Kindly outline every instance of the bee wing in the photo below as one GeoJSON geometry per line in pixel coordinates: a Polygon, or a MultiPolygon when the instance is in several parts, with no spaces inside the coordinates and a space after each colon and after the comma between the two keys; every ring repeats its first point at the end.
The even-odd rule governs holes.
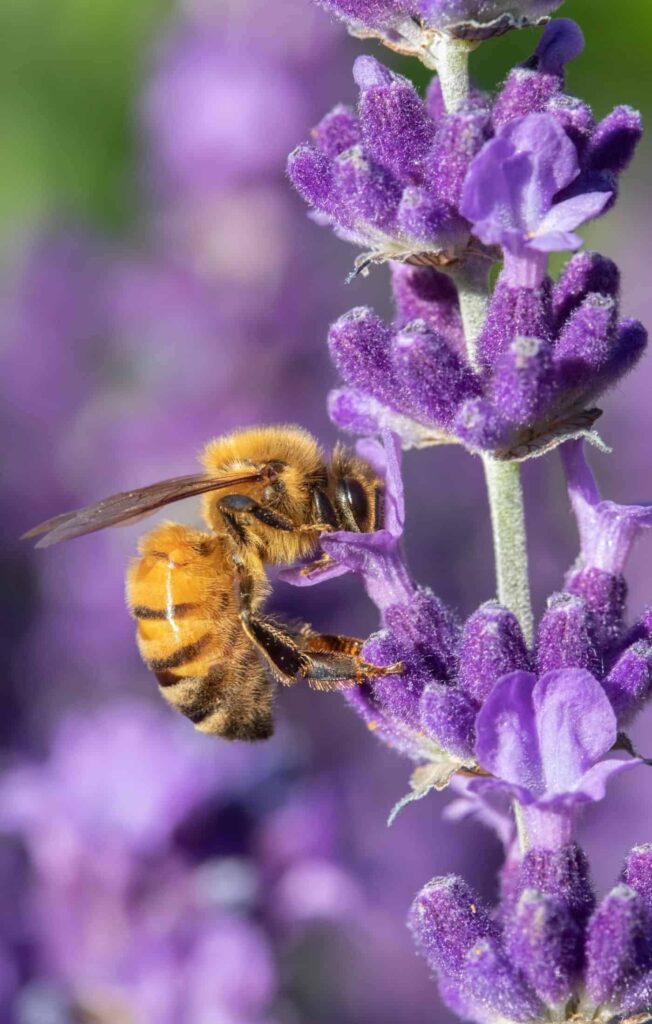
{"type": "Polygon", "coordinates": [[[217,478],[199,474],[168,479],[136,490],[119,493],[93,504],[52,518],[36,526],[24,534],[21,539],[28,539],[41,536],[35,547],[44,548],[57,543],[124,523],[134,521],[149,515],[171,503],[212,491],[243,484],[261,481],[271,474],[267,468],[260,472],[235,473],[217,478]]]}

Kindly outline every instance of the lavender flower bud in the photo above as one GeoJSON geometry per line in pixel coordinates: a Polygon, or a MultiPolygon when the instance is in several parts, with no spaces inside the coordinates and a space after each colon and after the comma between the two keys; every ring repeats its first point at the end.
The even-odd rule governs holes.
{"type": "Polygon", "coordinates": [[[652,685],[652,645],[643,640],[630,646],[618,659],[602,684],[620,723],[626,723],[633,713],[640,709],[649,696],[652,685]]]}
{"type": "Polygon", "coordinates": [[[600,373],[599,382],[600,390],[615,384],[632,369],[644,352],[648,341],[648,335],[644,326],[638,320],[622,320],[617,329],[608,356],[600,373]]]}
{"type": "Polygon", "coordinates": [[[459,205],[465,180],[471,160],[475,157],[489,137],[489,115],[487,111],[471,111],[447,116],[438,131],[428,160],[431,184],[438,196],[455,207],[459,205]]]}
{"type": "Polygon", "coordinates": [[[536,48],[534,57],[536,61],[537,70],[562,77],[564,73],[565,65],[576,58],[583,52],[585,44],[584,36],[579,26],[572,19],[560,18],[549,23],[546,27],[536,48]]]}
{"type": "Polygon", "coordinates": [[[556,669],[569,668],[583,668],[594,672],[598,665],[598,654],[595,644],[593,624],[589,610],[582,599],[565,593],[558,593],[549,598],[547,607],[539,626],[536,649],[537,668],[540,674],[556,669]]]}
{"type": "Polygon", "coordinates": [[[332,214],[334,209],[336,196],[332,162],[326,155],[308,144],[302,144],[289,155],[287,169],[288,175],[293,185],[308,204],[321,212],[332,214]]]}
{"type": "Polygon", "coordinates": [[[520,625],[515,615],[495,601],[489,601],[480,607],[465,623],[460,646],[459,686],[481,705],[499,678],[517,670],[529,670],[530,662],[520,625]]]}
{"type": "Polygon", "coordinates": [[[365,152],[369,157],[404,181],[419,183],[423,160],[433,144],[435,126],[415,88],[408,80],[387,70],[371,56],[359,56],[354,63],[354,78],[361,91],[359,114],[365,152]]]}
{"type": "Polygon", "coordinates": [[[648,912],[652,913],[652,844],[642,844],[633,848],[628,855],[621,876],[621,880],[638,894],[647,908],[648,912]]]}
{"type": "Polygon", "coordinates": [[[557,76],[519,67],[510,72],[503,88],[497,97],[493,108],[492,119],[496,131],[516,118],[528,114],[544,112],[552,98],[561,92],[561,82],[557,76]]]}
{"type": "Polygon", "coordinates": [[[390,354],[391,332],[381,319],[369,307],[357,307],[339,318],[330,328],[328,341],[331,358],[345,382],[375,395],[382,400],[386,399],[392,389],[392,371],[390,354]]]}
{"type": "Polygon", "coordinates": [[[594,567],[571,571],[566,581],[566,589],[571,593],[583,599],[592,613],[595,632],[596,643],[599,649],[608,650],[613,647],[622,634],[627,593],[627,585],[623,574],[615,574],[594,567]]]}
{"type": "Polygon", "coordinates": [[[353,29],[368,28],[383,30],[391,30],[399,19],[411,13],[410,5],[399,0],[317,0],[323,7],[351,25],[353,29]]]}
{"type": "Polygon", "coordinates": [[[453,426],[453,433],[471,449],[489,450],[498,446],[508,426],[491,403],[482,398],[475,398],[464,402],[457,413],[453,426]]]}
{"type": "Polygon", "coordinates": [[[567,908],[571,915],[582,925],[587,922],[595,906],[595,897],[590,879],[588,861],[584,852],[577,843],[570,843],[557,850],[532,848],[526,853],[521,863],[519,885],[520,892],[533,889],[552,897],[561,905],[567,908]]]}
{"type": "Polygon", "coordinates": [[[338,196],[338,218],[344,225],[350,223],[362,230],[367,225],[380,230],[390,231],[395,224],[396,216],[401,196],[401,188],[398,182],[383,168],[369,161],[360,145],[356,145],[338,156],[334,163],[334,181],[338,196]]]}
{"type": "Polygon", "coordinates": [[[435,739],[444,750],[463,759],[472,758],[475,738],[475,720],[478,708],[471,698],[460,690],[449,685],[430,683],[423,691],[420,704],[420,719],[423,730],[435,739]]]}
{"type": "Polygon", "coordinates": [[[553,372],[552,347],[548,342],[537,338],[520,336],[511,341],[506,350],[497,359],[490,394],[491,400],[505,417],[517,423],[530,423],[549,405],[553,394],[553,372]]]}
{"type": "Polygon", "coordinates": [[[468,953],[462,988],[472,1006],[486,1019],[500,1021],[509,1020],[517,1022],[539,1021],[546,1010],[539,1000],[529,988],[525,979],[508,959],[496,940],[484,939],[477,943],[468,953]]]}
{"type": "Polygon", "coordinates": [[[414,186],[406,188],[403,192],[397,214],[397,225],[400,232],[414,240],[415,246],[422,245],[426,248],[441,249],[449,249],[464,248],[468,239],[468,231],[464,222],[449,205],[424,188],[414,186]]]}
{"type": "Polygon", "coordinates": [[[451,875],[434,879],[421,890],[412,904],[408,920],[408,924],[419,950],[431,966],[454,978],[459,977],[465,965],[466,955],[476,944],[489,937],[498,939],[498,928],[465,881],[457,876],[451,875]]]}
{"type": "Polygon", "coordinates": [[[326,156],[333,159],[360,142],[361,138],[361,132],[359,122],[353,110],[343,104],[338,104],[311,130],[311,138],[314,145],[326,156]]]}
{"type": "Polygon", "coordinates": [[[587,160],[589,168],[594,171],[604,171],[612,173],[621,173],[631,162],[636,148],[642,136],[642,119],[639,112],[628,106],[618,106],[599,123],[591,142],[587,160]]]}
{"type": "Polygon", "coordinates": [[[620,272],[613,261],[594,252],[583,251],[576,254],[568,261],[564,270],[554,287],[552,297],[553,313],[557,330],[561,328],[570,315],[578,308],[590,292],[597,293],[617,299],[620,289],[620,272]]]}
{"type": "Polygon", "coordinates": [[[590,106],[575,98],[562,93],[555,96],[547,103],[546,110],[564,129],[575,145],[579,157],[583,158],[587,150],[595,128],[595,120],[590,106]]]}
{"type": "Polygon", "coordinates": [[[613,297],[592,293],[585,298],[580,306],[571,314],[561,331],[555,349],[554,360],[562,386],[570,389],[586,385],[604,368],[613,341],[616,325],[617,306],[613,297]]]}
{"type": "Polygon", "coordinates": [[[587,992],[596,1005],[604,1003],[615,1004],[621,995],[652,967],[652,935],[650,931],[650,919],[643,900],[635,891],[625,884],[620,884],[609,893],[600,904],[589,924],[586,945],[587,964],[586,975],[587,992]]]}
{"type": "Polygon", "coordinates": [[[396,307],[396,323],[399,330],[412,320],[423,320],[430,329],[445,336],[456,350],[463,351],[463,336],[457,291],[451,277],[431,267],[416,267],[394,262],[391,267],[393,295],[396,307]]]}
{"type": "Polygon", "coordinates": [[[552,341],[551,295],[549,281],[544,282],[543,286],[537,289],[513,288],[507,283],[502,273],[497,282],[490,304],[485,326],[478,340],[478,357],[482,366],[488,370],[493,367],[501,353],[506,351],[511,341],[517,337],[538,338],[544,341],[552,341]]]}
{"type": "Polygon", "coordinates": [[[571,996],[574,981],[582,966],[583,952],[583,930],[567,907],[548,895],[530,889],[523,892],[515,908],[506,920],[507,936],[507,951],[514,964],[525,976],[540,999],[549,1006],[558,1006],[565,1003],[571,996]]]}
{"type": "Polygon", "coordinates": [[[479,393],[479,385],[472,371],[461,360],[441,336],[430,331],[422,321],[416,321],[403,328],[396,336],[393,343],[393,361],[396,377],[401,386],[402,394],[401,404],[406,403],[404,411],[412,413],[417,417],[446,427],[450,425],[459,406],[465,400],[479,393]]]}

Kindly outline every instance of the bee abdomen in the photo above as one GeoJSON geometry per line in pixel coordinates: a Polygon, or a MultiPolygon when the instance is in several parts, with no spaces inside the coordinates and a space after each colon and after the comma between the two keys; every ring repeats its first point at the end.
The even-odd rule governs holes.
{"type": "Polygon", "coordinates": [[[168,608],[154,608],[144,605],[136,605],[131,608],[131,613],[136,619],[143,620],[155,620],[164,621],[177,620],[188,616],[190,612],[194,611],[199,607],[197,603],[193,602],[185,602],[183,603],[175,604],[168,608]]]}
{"type": "Polygon", "coordinates": [[[238,687],[239,671],[246,670],[245,664],[236,668],[232,665],[228,670],[220,665],[213,665],[204,676],[181,676],[165,671],[156,673],[161,692],[167,701],[188,718],[199,731],[228,739],[259,740],[270,738],[273,731],[272,708],[272,687],[257,663],[252,663],[251,670],[256,676],[256,680],[249,680],[249,687],[238,687]]]}
{"type": "Polygon", "coordinates": [[[165,657],[145,659],[147,664],[151,671],[156,673],[178,668],[194,661],[205,651],[212,641],[212,635],[207,632],[197,640],[178,647],[171,653],[165,657]]]}

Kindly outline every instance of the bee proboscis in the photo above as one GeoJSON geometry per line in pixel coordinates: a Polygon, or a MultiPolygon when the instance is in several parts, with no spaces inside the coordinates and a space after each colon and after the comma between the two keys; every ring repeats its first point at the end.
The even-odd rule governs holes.
{"type": "MultiPolygon", "coordinates": [[[[200,454],[205,472],[164,481],[110,497],[93,505],[55,517],[24,534],[26,538],[39,537],[39,548],[138,519],[183,498],[202,495],[206,531],[171,522],[162,522],[140,539],[138,555],[127,570],[127,605],[137,624],[137,643],[145,663],[156,676],[162,694],[201,731],[233,739],[259,740],[272,735],[274,680],[288,685],[302,679],[315,689],[330,690],[401,670],[400,666],[376,667],[360,658],[361,640],[317,633],[307,626],[292,628],[262,612],[270,589],[265,567],[315,557],[320,534],[326,530],[371,531],[382,526],[383,482],[368,463],[338,445],[328,463],[315,439],[297,426],[245,429],[209,442],[200,454]]],[[[311,567],[325,564],[323,555],[311,567]]]]}

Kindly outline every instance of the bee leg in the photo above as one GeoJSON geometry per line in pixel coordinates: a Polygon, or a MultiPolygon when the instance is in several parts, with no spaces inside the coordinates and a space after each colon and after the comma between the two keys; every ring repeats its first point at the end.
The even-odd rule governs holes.
{"type": "Polygon", "coordinates": [[[300,570],[300,575],[305,576],[311,575],[314,572],[324,569],[335,562],[330,555],[324,553],[316,559],[304,565],[300,570]]]}
{"type": "Polygon", "coordinates": [[[297,528],[291,519],[278,512],[269,509],[261,505],[249,496],[240,494],[232,494],[224,497],[219,504],[220,511],[230,519],[237,519],[238,515],[244,513],[250,515],[271,528],[287,532],[293,531],[297,528]]]}
{"type": "Polygon", "coordinates": [[[328,691],[359,684],[371,679],[388,675],[401,674],[405,667],[399,662],[388,666],[376,666],[369,663],[359,656],[364,642],[358,639],[345,636],[318,634],[306,631],[298,639],[299,648],[309,654],[310,666],[303,676],[312,689],[328,691]]]}
{"type": "Polygon", "coordinates": [[[275,677],[285,685],[290,685],[305,677],[310,670],[312,660],[301,649],[293,637],[276,623],[252,613],[245,608],[239,613],[244,630],[275,677]]]}

